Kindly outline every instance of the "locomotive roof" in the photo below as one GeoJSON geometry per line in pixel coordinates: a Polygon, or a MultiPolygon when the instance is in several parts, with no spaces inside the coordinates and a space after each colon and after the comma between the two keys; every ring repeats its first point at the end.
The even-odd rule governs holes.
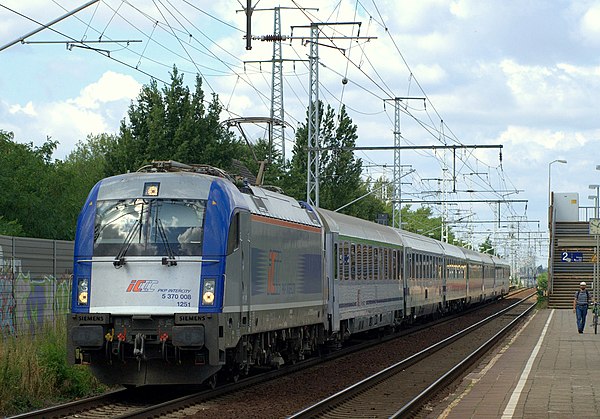
{"type": "Polygon", "coordinates": [[[100,181],[100,185],[97,200],[118,200],[124,197],[133,198],[149,198],[145,193],[145,186],[149,184],[158,184],[156,197],[163,199],[194,199],[207,200],[213,182],[217,182],[222,190],[226,193],[232,207],[248,209],[247,205],[237,187],[226,179],[198,173],[181,171],[179,172],[141,172],[129,173],[106,178],[100,181]]]}
{"type": "Polygon", "coordinates": [[[321,227],[321,224],[316,214],[308,207],[304,207],[297,201],[293,198],[270,190],[254,186],[247,186],[251,193],[247,193],[243,194],[245,200],[251,212],[251,213],[265,216],[312,226],[321,227]]]}

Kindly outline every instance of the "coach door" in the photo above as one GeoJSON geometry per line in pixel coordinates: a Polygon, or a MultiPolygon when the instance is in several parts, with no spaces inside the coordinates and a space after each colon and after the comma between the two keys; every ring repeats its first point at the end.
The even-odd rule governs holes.
{"type": "Polygon", "coordinates": [[[326,286],[328,291],[327,301],[328,307],[328,311],[331,316],[329,320],[331,332],[338,332],[340,323],[339,304],[340,257],[344,254],[344,243],[337,242],[337,233],[327,233],[325,236],[325,277],[327,282],[326,286]]]}

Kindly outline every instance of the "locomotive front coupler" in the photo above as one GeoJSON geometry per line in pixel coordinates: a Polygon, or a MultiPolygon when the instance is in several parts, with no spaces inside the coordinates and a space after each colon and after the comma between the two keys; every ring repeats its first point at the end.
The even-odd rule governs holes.
{"type": "Polygon", "coordinates": [[[145,360],[145,354],[144,350],[145,344],[145,337],[147,337],[143,334],[139,333],[135,335],[133,354],[138,360],[139,361],[143,359],[145,360]]]}

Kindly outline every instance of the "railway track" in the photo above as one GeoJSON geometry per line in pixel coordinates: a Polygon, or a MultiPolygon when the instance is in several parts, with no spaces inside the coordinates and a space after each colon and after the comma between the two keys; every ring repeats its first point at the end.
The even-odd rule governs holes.
{"type": "MultiPolygon", "coordinates": [[[[172,386],[164,388],[146,387],[119,390],[102,395],[65,404],[13,417],[14,419],[29,418],[116,418],[181,417],[194,414],[218,405],[230,395],[245,391],[264,383],[274,382],[283,377],[344,356],[366,350],[387,341],[392,341],[400,337],[407,336],[430,328],[434,325],[442,325],[461,316],[451,316],[443,319],[405,331],[375,340],[355,345],[322,357],[310,359],[278,370],[271,371],[243,379],[236,383],[230,383],[220,386],[215,389],[192,389],[188,387],[178,388],[172,386]]],[[[294,411],[289,409],[288,414],[294,411]]],[[[304,402],[300,406],[308,404],[304,402]]]]}
{"type": "Polygon", "coordinates": [[[397,418],[412,417],[418,414],[426,402],[440,387],[448,384],[463,373],[501,339],[514,326],[535,307],[535,302],[529,302],[533,294],[498,313],[471,326],[464,330],[441,341],[307,408],[290,416],[296,419],[307,418],[384,417],[397,418]]]}

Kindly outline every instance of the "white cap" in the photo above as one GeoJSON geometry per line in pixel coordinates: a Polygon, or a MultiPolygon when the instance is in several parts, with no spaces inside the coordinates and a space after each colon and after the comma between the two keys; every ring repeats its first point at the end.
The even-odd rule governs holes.
{"type": "Polygon", "coordinates": [[[580,284],[578,285],[582,286],[586,286],[586,282],[580,282],[580,284]]]}

